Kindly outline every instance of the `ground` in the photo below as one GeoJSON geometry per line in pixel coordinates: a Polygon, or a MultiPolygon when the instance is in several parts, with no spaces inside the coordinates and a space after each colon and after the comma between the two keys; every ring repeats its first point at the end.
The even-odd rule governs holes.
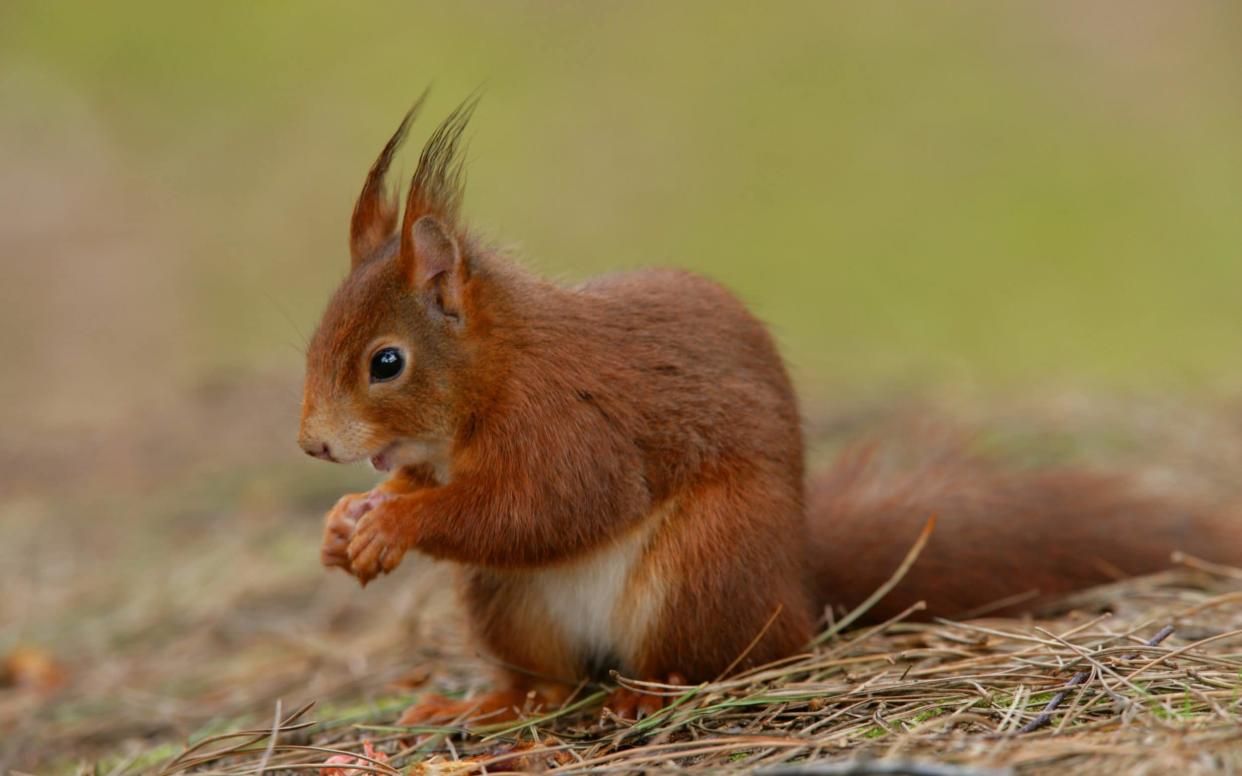
{"type": "MultiPolygon", "coordinates": [[[[334,755],[374,751],[375,763],[354,770],[426,772],[753,767],[870,759],[938,762],[961,772],[1203,772],[1242,769],[1242,572],[1187,561],[1166,574],[1091,592],[1051,619],[995,619],[846,630],[797,660],[695,688],[648,688],[671,697],[666,711],[635,724],[600,716],[599,701],[608,688],[584,686],[566,711],[460,733],[455,726],[412,734],[392,726],[400,709],[426,690],[465,695],[487,686],[487,663],[465,639],[443,566],[415,561],[363,590],[343,573],[318,566],[319,517],[340,492],[366,485],[371,475],[302,459],[293,443],[295,374],[221,380],[166,406],[152,405],[137,416],[57,435],[12,429],[0,458],[9,476],[0,504],[4,540],[0,546],[0,772],[47,773],[314,772],[334,755]],[[1042,728],[1021,732],[1079,670],[1085,672],[1042,728]]],[[[1025,464],[1079,459],[1137,471],[1156,486],[1227,495],[1242,447],[1237,408],[1216,401],[1193,404],[1086,396],[1067,392],[1004,404],[886,397],[809,411],[817,464],[846,438],[907,428],[911,418],[940,413],[981,429],[979,449],[1025,464]]]]}

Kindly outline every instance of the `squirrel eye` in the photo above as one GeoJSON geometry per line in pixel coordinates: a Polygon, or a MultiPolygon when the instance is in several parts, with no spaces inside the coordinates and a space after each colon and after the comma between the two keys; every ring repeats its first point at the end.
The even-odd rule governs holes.
{"type": "Polygon", "coordinates": [[[404,366],[404,359],[401,353],[397,348],[387,347],[376,352],[372,357],[370,365],[370,383],[390,381],[400,375],[404,366]]]}

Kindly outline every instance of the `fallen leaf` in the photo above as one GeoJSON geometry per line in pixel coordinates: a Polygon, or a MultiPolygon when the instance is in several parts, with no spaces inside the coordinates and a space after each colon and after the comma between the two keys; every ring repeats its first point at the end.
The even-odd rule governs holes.
{"type": "Polygon", "coordinates": [[[27,647],[14,648],[0,664],[0,687],[15,687],[45,692],[53,690],[64,684],[68,678],[68,670],[47,651],[36,647],[27,647]]]}
{"type": "MultiPolygon", "coordinates": [[[[369,776],[373,771],[351,767],[357,765],[372,765],[368,760],[354,755],[338,754],[328,758],[320,769],[320,776],[369,776]]],[[[389,758],[385,753],[376,751],[369,740],[364,740],[363,745],[365,757],[374,762],[387,763],[389,758]]]]}

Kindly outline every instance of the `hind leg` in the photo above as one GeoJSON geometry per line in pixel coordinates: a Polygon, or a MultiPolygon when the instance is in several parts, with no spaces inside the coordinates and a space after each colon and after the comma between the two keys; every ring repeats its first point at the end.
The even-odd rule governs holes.
{"type": "MultiPolygon", "coordinates": [[[[706,682],[798,652],[808,644],[813,632],[813,607],[805,575],[804,528],[800,487],[781,474],[756,471],[730,479],[727,485],[698,486],[678,499],[650,542],[642,565],[630,581],[631,589],[654,588],[661,592],[658,607],[625,663],[631,676],[666,685],[690,685],[706,682]]],[[[621,718],[637,719],[657,712],[678,696],[676,691],[659,689],[646,690],[621,687],[609,699],[605,707],[621,718]]]]}
{"type": "MultiPolygon", "coordinates": [[[[659,574],[665,590],[660,612],[640,642],[640,651],[633,662],[636,677],[661,684],[682,685],[706,682],[798,652],[807,645],[813,634],[813,609],[805,576],[801,504],[798,489],[758,477],[755,482],[699,489],[671,515],[652,544],[646,572],[659,574]]],[[[638,719],[657,712],[679,695],[671,690],[645,691],[621,687],[609,699],[605,707],[621,718],[638,719]]]]}
{"type": "Polygon", "coordinates": [[[651,553],[650,567],[660,572],[667,586],[660,614],[643,640],[637,666],[638,675],[662,681],[676,673],[694,685],[796,653],[807,645],[814,632],[814,609],[806,576],[805,529],[800,488],[784,475],[759,471],[721,485],[697,487],[663,526],[651,553]]]}
{"type": "Polygon", "coordinates": [[[465,700],[450,699],[438,694],[427,694],[401,716],[399,724],[410,725],[464,721],[475,721],[484,724],[515,719],[523,714],[554,709],[563,704],[582,677],[570,657],[571,653],[555,635],[555,630],[537,608],[533,608],[521,583],[508,576],[481,569],[462,567],[458,575],[458,593],[468,613],[472,633],[479,647],[507,668],[497,670],[495,683],[490,691],[465,700]]]}

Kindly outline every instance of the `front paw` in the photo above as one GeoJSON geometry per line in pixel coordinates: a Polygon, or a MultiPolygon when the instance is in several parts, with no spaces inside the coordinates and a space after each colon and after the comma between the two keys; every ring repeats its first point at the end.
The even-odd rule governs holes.
{"type": "Polygon", "coordinates": [[[398,566],[404,555],[413,544],[410,517],[405,511],[398,511],[390,505],[381,505],[363,515],[357,522],[347,548],[350,572],[364,585],[382,573],[389,573],[398,566]]]}
{"type": "Polygon", "coordinates": [[[365,514],[393,496],[377,490],[364,493],[349,494],[341,498],[325,518],[324,532],[321,547],[321,562],[326,567],[337,566],[350,571],[350,561],[347,549],[354,535],[358,521],[365,514]]]}

